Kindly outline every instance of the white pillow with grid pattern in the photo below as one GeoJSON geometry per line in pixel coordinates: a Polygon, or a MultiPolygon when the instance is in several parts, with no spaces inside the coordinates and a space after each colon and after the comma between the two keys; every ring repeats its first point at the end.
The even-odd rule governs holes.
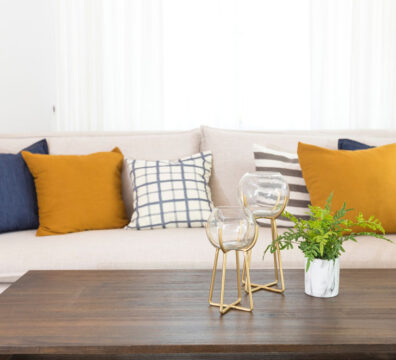
{"type": "Polygon", "coordinates": [[[212,165],[212,154],[209,150],[176,161],[164,160],[155,161],[137,160],[126,160],[133,187],[133,212],[131,221],[127,228],[140,230],[145,229],[187,227],[204,227],[213,207],[209,185],[212,165]]]}

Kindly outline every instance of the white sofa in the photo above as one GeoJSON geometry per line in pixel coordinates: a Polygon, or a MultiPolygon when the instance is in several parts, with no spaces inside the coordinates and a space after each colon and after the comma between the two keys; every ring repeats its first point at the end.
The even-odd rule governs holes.
{"type": "MultiPolygon", "coordinates": [[[[100,151],[108,151],[117,146],[121,149],[125,156],[131,158],[152,160],[161,159],[175,159],[193,154],[203,150],[212,150],[214,162],[211,181],[212,197],[215,205],[236,204],[237,185],[240,178],[246,171],[254,171],[254,163],[252,147],[255,143],[279,148],[288,151],[295,151],[299,141],[336,149],[338,137],[347,137],[373,145],[379,145],[396,142],[396,131],[340,131],[248,132],[224,130],[203,127],[199,129],[182,132],[167,132],[149,133],[145,132],[125,133],[42,134],[33,136],[9,135],[0,136],[0,153],[9,152],[17,152],[36,141],[45,137],[49,143],[50,154],[84,154],[100,151]]],[[[114,230],[92,231],[55,236],[36,237],[34,230],[0,234],[0,291],[31,269],[150,269],[167,268],[190,269],[203,268],[208,269],[212,266],[214,252],[205,235],[204,229],[189,229],[133,230],[116,229],[114,230]]],[[[375,239],[362,237],[358,243],[350,243],[346,245],[347,252],[341,259],[341,266],[345,268],[396,268],[396,245],[375,239]]],[[[254,251],[252,268],[267,268],[272,266],[271,257],[267,256],[262,261],[262,252],[270,240],[269,229],[261,229],[260,239],[254,251]]],[[[285,268],[302,268],[304,259],[298,250],[282,252],[283,260],[285,268]]],[[[124,197],[128,213],[132,212],[131,185],[127,176],[123,174],[124,197]]],[[[396,241],[396,235],[388,236],[396,241]]]]}

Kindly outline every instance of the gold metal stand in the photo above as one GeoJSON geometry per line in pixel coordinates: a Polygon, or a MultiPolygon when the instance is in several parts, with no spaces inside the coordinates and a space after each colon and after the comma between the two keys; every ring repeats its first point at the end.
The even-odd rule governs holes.
{"type": "MultiPolygon", "coordinates": [[[[281,293],[285,292],[285,287],[282,262],[279,246],[277,239],[278,236],[275,218],[270,218],[271,224],[272,242],[275,244],[276,250],[273,255],[274,263],[275,281],[269,282],[271,283],[261,284],[251,283],[252,290],[250,291],[255,292],[261,290],[272,291],[270,292],[281,293]],[[278,286],[280,281],[280,287],[274,289],[274,286],[278,286]]],[[[247,260],[244,262],[242,275],[243,283],[245,286],[245,291],[248,292],[247,283],[247,279],[245,273],[246,264],[248,268],[250,268],[251,258],[251,250],[250,250],[247,257],[247,260]]]]}
{"type": "MultiPolygon", "coordinates": [[[[258,236],[258,226],[255,224],[255,233],[253,242],[248,248],[244,249],[235,250],[236,258],[237,285],[238,297],[239,298],[230,304],[224,304],[225,279],[226,275],[227,252],[232,251],[234,249],[225,250],[222,239],[222,229],[219,230],[219,243],[220,247],[216,249],[209,293],[209,305],[219,307],[219,310],[222,315],[232,309],[250,312],[253,310],[253,302],[252,293],[253,293],[250,280],[250,273],[248,255],[255,244],[258,236]],[[218,260],[220,249],[223,252],[222,277],[220,299],[220,304],[212,301],[216,273],[217,269],[218,260]],[[239,258],[239,251],[242,251],[244,255],[244,261],[243,276],[246,278],[244,282],[245,290],[249,296],[249,307],[239,306],[242,300],[241,281],[239,258]]],[[[207,233],[210,239],[210,235],[207,228],[207,233]]]]}
{"type": "MultiPolygon", "coordinates": [[[[280,212],[276,216],[272,217],[256,217],[256,220],[261,219],[269,219],[271,224],[272,243],[276,246],[276,250],[273,254],[274,262],[275,280],[269,283],[261,284],[251,283],[252,290],[250,291],[255,292],[261,290],[272,291],[270,292],[281,293],[285,292],[285,287],[282,261],[280,252],[279,243],[277,239],[278,235],[276,223],[276,218],[280,216],[283,212],[286,207],[288,200],[287,198],[280,212]],[[275,286],[279,286],[280,281],[280,287],[274,288],[275,286]]],[[[251,248],[248,254],[247,260],[244,261],[242,276],[242,282],[245,287],[245,292],[248,292],[247,282],[247,278],[245,274],[245,268],[250,268],[251,258],[251,248]]],[[[245,207],[247,203],[245,196],[244,199],[245,207]]]]}

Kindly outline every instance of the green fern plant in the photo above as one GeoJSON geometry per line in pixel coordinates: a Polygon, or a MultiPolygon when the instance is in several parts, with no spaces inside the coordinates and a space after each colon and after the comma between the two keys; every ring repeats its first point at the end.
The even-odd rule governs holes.
{"type": "MultiPolygon", "coordinates": [[[[278,237],[278,241],[280,250],[291,249],[296,246],[302,251],[307,259],[306,271],[308,271],[310,264],[314,259],[333,260],[337,259],[345,250],[343,246],[344,242],[349,240],[357,242],[356,237],[362,235],[370,236],[392,242],[385,237],[385,231],[378,219],[372,216],[365,220],[361,212],[354,220],[346,219],[345,215],[353,209],[347,209],[345,201],[341,209],[334,212],[331,211],[332,193],[329,197],[324,208],[316,206],[309,206],[310,212],[310,218],[307,220],[298,219],[286,211],[282,214],[295,224],[294,226],[278,237]],[[354,232],[352,229],[358,227],[367,231],[354,232]]],[[[276,244],[272,243],[265,249],[264,254],[268,252],[273,253],[276,251],[276,244]]]]}

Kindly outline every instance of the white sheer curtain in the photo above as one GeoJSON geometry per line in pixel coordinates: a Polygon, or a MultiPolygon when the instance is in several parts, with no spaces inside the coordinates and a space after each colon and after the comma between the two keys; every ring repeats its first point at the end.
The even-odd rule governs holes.
{"type": "Polygon", "coordinates": [[[164,0],[164,41],[163,45],[164,57],[164,115],[165,125],[170,128],[176,128],[181,126],[194,127],[204,124],[215,126],[247,129],[252,128],[260,128],[264,129],[309,127],[310,123],[309,8],[309,0],[164,0]]]}
{"type": "Polygon", "coordinates": [[[57,107],[58,129],[66,130],[187,129],[203,124],[233,128],[308,128],[310,123],[309,30],[309,0],[62,0],[58,0],[58,102],[57,107]]]}
{"type": "Polygon", "coordinates": [[[395,127],[396,121],[396,0],[58,0],[57,110],[58,128],[62,130],[85,130],[186,129],[205,124],[213,126],[246,129],[282,129],[395,127]]]}
{"type": "Polygon", "coordinates": [[[63,130],[124,130],[146,128],[163,128],[163,122],[162,21],[162,0],[58,0],[57,59],[57,109],[58,129],[63,130]]]}
{"type": "Polygon", "coordinates": [[[311,4],[312,68],[312,127],[317,129],[326,128],[396,128],[396,0],[312,0],[311,4]]]}

